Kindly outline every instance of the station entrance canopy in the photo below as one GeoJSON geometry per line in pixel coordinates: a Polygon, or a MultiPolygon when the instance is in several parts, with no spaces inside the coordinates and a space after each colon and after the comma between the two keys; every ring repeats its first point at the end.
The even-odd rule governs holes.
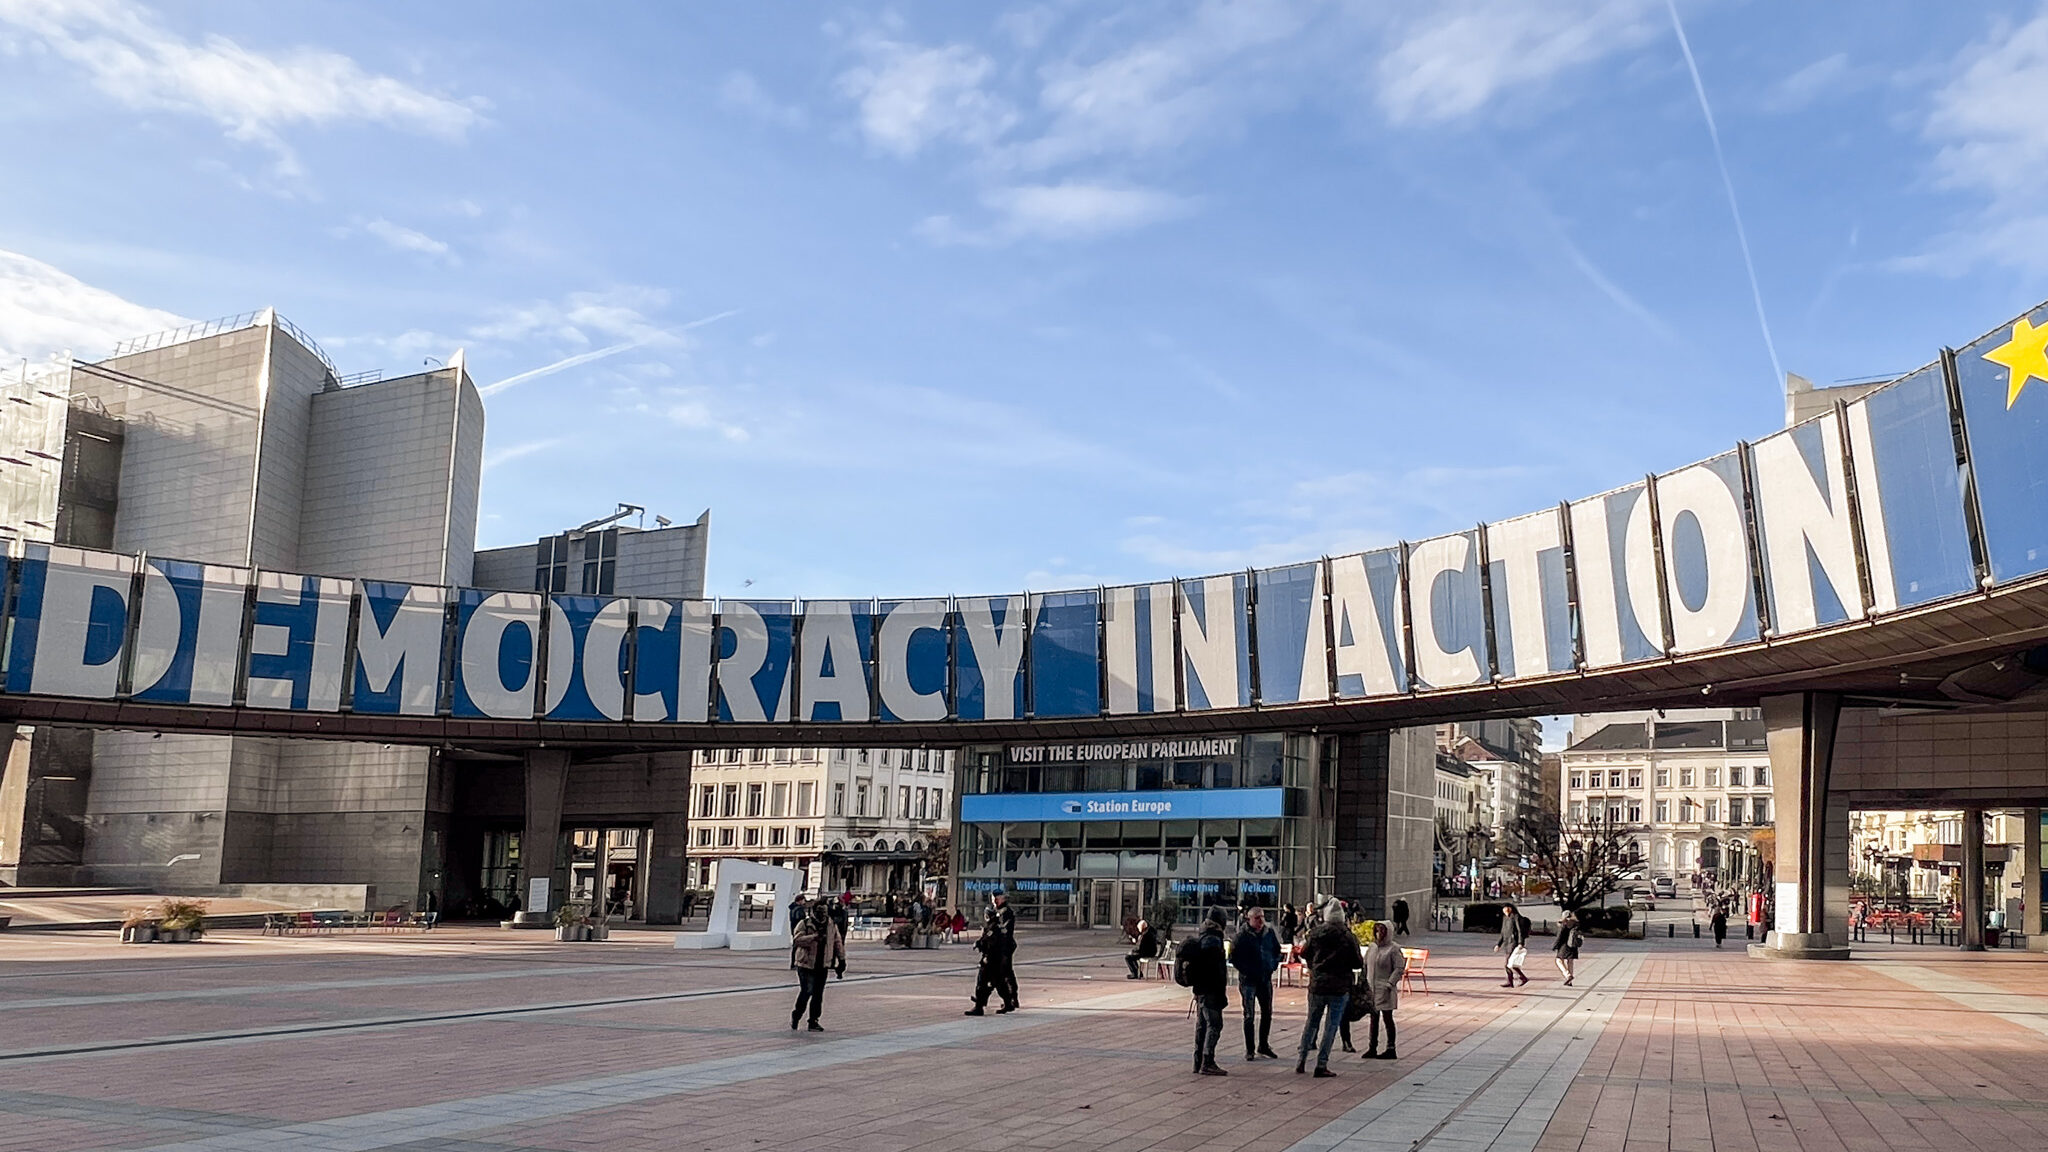
{"type": "Polygon", "coordinates": [[[1860,399],[1726,453],[1612,491],[1465,531],[1367,552],[1222,575],[1063,591],[894,600],[688,601],[496,591],[257,570],[23,542],[7,557],[1,720],[396,741],[657,747],[728,744],[947,743],[1039,737],[1094,738],[1308,727],[1384,727],[1445,717],[1590,710],[1685,702],[1741,703],[1769,692],[1824,688],[1889,701],[1976,699],[1957,679],[2048,639],[2048,304],[1860,399]]]}

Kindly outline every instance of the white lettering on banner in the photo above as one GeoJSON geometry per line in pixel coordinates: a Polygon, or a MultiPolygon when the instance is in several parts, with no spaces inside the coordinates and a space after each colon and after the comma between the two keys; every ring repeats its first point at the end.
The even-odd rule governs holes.
{"type": "Polygon", "coordinates": [[[947,617],[947,602],[941,598],[905,602],[893,606],[884,617],[878,630],[876,658],[878,689],[882,704],[889,714],[902,721],[932,721],[946,719],[947,706],[943,684],[930,692],[918,692],[910,680],[909,647],[917,631],[943,632],[947,617]]]}
{"type": "Polygon", "coordinates": [[[250,629],[250,669],[245,686],[248,707],[288,711],[294,706],[295,679],[258,674],[258,658],[288,659],[301,654],[307,685],[305,711],[338,712],[344,682],[350,589],[346,581],[264,571],[257,572],[254,579],[258,616],[265,605],[308,609],[315,613],[311,644],[302,654],[293,651],[291,627],[282,624],[253,622],[250,629]],[[314,590],[305,590],[310,579],[314,590]]]}
{"type": "MultiPolygon", "coordinates": [[[[1713,469],[1701,463],[1657,478],[1656,493],[1666,565],[1666,601],[1670,611],[1673,651],[1681,654],[1725,645],[1743,621],[1749,602],[1750,576],[1747,541],[1739,497],[1713,469]],[[1705,593],[1698,609],[1690,607],[1681,593],[1676,544],[1681,518],[1689,513],[1696,521],[1704,543],[1705,593]]],[[[1634,599],[1634,552],[1631,548],[1631,594],[1634,599]]],[[[1635,531],[1635,519],[1631,519],[1631,537],[1635,531]]]]}
{"type": "Polygon", "coordinates": [[[611,600],[593,614],[579,645],[570,620],[560,598],[550,597],[548,607],[547,649],[544,713],[552,716],[562,704],[577,679],[577,665],[580,657],[581,681],[591,706],[609,721],[624,718],[624,678],[620,668],[620,652],[625,643],[630,602],[624,598],[611,600]]]}
{"type": "Polygon", "coordinates": [[[1177,581],[1181,619],[1181,644],[1188,683],[1187,696],[1190,708],[1196,707],[1195,689],[1201,689],[1204,709],[1240,707],[1240,689],[1238,679],[1238,613],[1234,576],[1214,576],[1195,581],[1177,581]],[[1202,612],[1196,612],[1187,591],[1196,584],[1202,588],[1202,612]]]}
{"type": "Polygon", "coordinates": [[[1795,432],[1787,431],[1759,441],[1751,449],[1771,602],[1771,623],[1776,634],[1807,630],[1817,625],[1816,591],[1808,558],[1809,549],[1850,621],[1864,616],[1838,419],[1831,411],[1808,426],[1819,428],[1826,481],[1825,491],[1800,451],[1795,432]]]}
{"type": "Polygon", "coordinates": [[[1104,801],[1088,800],[1082,804],[1084,813],[1092,815],[1131,815],[1164,816],[1171,814],[1174,806],[1172,800],[1112,800],[1104,801]]]}
{"type": "MultiPolygon", "coordinates": [[[[1549,642],[1541,575],[1541,554],[1563,545],[1558,514],[1549,511],[1487,526],[1488,559],[1500,568],[1506,606],[1509,659],[1502,659],[1504,677],[1523,677],[1568,670],[1549,666],[1549,642]]],[[[1502,623],[1496,616],[1495,626],[1498,631],[1502,623]]]]}
{"type": "Polygon", "coordinates": [[[524,676],[516,686],[502,681],[500,656],[506,633],[516,624],[526,629],[532,650],[537,656],[541,611],[539,594],[500,592],[485,596],[469,613],[459,644],[459,665],[464,692],[478,712],[493,719],[531,719],[534,707],[534,677],[539,667],[538,661],[530,659],[524,676]]]}
{"type": "Polygon", "coordinates": [[[1005,757],[1012,763],[1085,762],[1143,759],[1219,758],[1237,756],[1240,744],[1239,736],[1188,739],[1008,746],[1005,757]]]}
{"type": "Polygon", "coordinates": [[[1605,497],[1596,497],[1569,505],[1584,660],[1589,667],[1608,667],[1622,662],[1617,593],[1613,577],[1613,560],[1605,497]]]}
{"type": "Polygon", "coordinates": [[[130,557],[31,543],[26,551],[29,562],[44,561],[41,605],[32,670],[32,691],[41,694],[104,699],[114,697],[118,686],[134,563],[130,557]],[[86,663],[95,594],[100,589],[112,595],[121,607],[121,622],[115,627],[122,640],[109,657],[95,664],[86,663]]]}
{"type": "Polygon", "coordinates": [[[1020,596],[999,598],[975,598],[958,601],[958,609],[969,643],[969,648],[982,679],[983,719],[1017,719],[1015,705],[1016,683],[1021,671],[1025,652],[1025,599],[1020,596]],[[1004,623],[999,630],[994,621],[992,608],[999,603],[1004,606],[1004,623]]]}
{"type": "MultiPolygon", "coordinates": [[[[715,626],[711,603],[703,601],[683,601],[674,606],[680,613],[680,635],[678,655],[676,721],[684,723],[704,722],[709,716],[711,673],[715,636],[715,626]]],[[[662,710],[658,697],[649,706],[651,716],[659,716],[662,710]]],[[[651,601],[636,601],[644,614],[651,601]]],[[[638,701],[646,697],[636,696],[636,719],[640,714],[638,701]]]]}
{"type": "MultiPolygon", "coordinates": [[[[207,565],[199,568],[198,606],[191,649],[191,672],[183,702],[205,705],[232,705],[241,644],[241,628],[248,570],[207,565]]],[[[162,561],[151,561],[143,567],[143,600],[134,640],[135,653],[131,672],[132,694],[140,694],[157,686],[169,672],[183,649],[184,607],[170,578],[161,568],[162,561]]]]}
{"type": "Polygon", "coordinates": [[[1105,589],[1102,600],[1102,618],[1106,661],[1107,711],[1113,714],[1130,714],[1138,711],[1138,682],[1136,588],[1127,586],[1105,589]]]}
{"type": "Polygon", "coordinates": [[[737,722],[783,722],[789,719],[790,687],[794,678],[787,669],[781,679],[772,718],[767,714],[753,679],[764,667],[768,655],[770,638],[765,620],[753,606],[737,601],[725,601],[720,603],[720,627],[734,636],[734,653],[717,661],[718,687],[731,719],[737,722]]]}
{"type": "Polygon", "coordinates": [[[1308,606],[1308,624],[1302,655],[1300,684],[1298,698],[1300,702],[1328,701],[1330,694],[1329,663],[1330,655],[1328,621],[1325,600],[1325,563],[1318,561],[1312,568],[1311,589],[1308,606]]]}
{"type": "Polygon", "coordinates": [[[440,668],[445,592],[440,587],[410,586],[387,627],[379,627],[366,592],[359,585],[356,639],[357,669],[370,691],[382,694],[398,688],[398,715],[432,715],[437,708],[440,685],[440,668]]]}
{"type": "Polygon", "coordinates": [[[806,722],[818,720],[818,704],[837,704],[839,721],[864,722],[870,718],[870,695],[866,668],[855,629],[852,605],[836,601],[812,601],[804,606],[802,638],[799,647],[803,666],[799,697],[806,722]],[[830,673],[824,669],[829,659],[830,673]]]}
{"type": "Polygon", "coordinates": [[[1146,589],[1149,614],[1149,642],[1152,686],[1150,712],[1170,712],[1176,709],[1175,630],[1176,585],[1172,583],[1151,584],[1146,589]]]}
{"type": "Polygon", "coordinates": [[[1623,546],[1624,576],[1635,623],[1651,649],[1660,653],[1664,651],[1661,591],[1658,580],[1651,503],[1646,492],[1639,493],[1630,512],[1624,532],[1623,546]]]}
{"type": "Polygon", "coordinates": [[[1440,576],[1462,573],[1470,560],[1471,541],[1465,534],[1434,538],[1410,546],[1408,561],[1409,609],[1414,646],[1415,674],[1427,687],[1439,688],[1469,685],[1485,678],[1476,649],[1470,645],[1453,650],[1443,647],[1435,618],[1434,586],[1440,576]]]}
{"type": "Polygon", "coordinates": [[[1870,575],[1872,603],[1871,611],[1881,613],[1892,611],[1898,607],[1896,584],[1889,545],[1889,534],[1884,515],[1882,489],[1877,475],[1876,454],[1872,444],[1869,402],[1865,400],[1848,406],[1848,428],[1856,478],[1857,502],[1867,568],[1870,575]]]}
{"type": "MultiPolygon", "coordinates": [[[[1382,614],[1371,586],[1363,554],[1330,558],[1330,613],[1334,625],[1333,650],[1339,697],[1363,694],[1367,696],[1393,694],[1400,690],[1394,669],[1394,656],[1389,652],[1381,624],[1382,614]],[[1363,693],[1346,693],[1342,684],[1346,676],[1360,677],[1363,693]]],[[[1398,594],[1393,605],[1395,635],[1399,634],[1403,623],[1398,594]]]]}

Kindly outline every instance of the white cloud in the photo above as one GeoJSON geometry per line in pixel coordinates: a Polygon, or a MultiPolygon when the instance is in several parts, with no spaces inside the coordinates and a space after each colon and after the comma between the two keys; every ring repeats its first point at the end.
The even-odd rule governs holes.
{"type": "Polygon", "coordinates": [[[414,253],[432,257],[452,259],[449,245],[419,231],[393,223],[383,218],[376,218],[364,225],[364,231],[382,241],[394,250],[404,253],[414,253]]]}
{"type": "Polygon", "coordinates": [[[981,230],[963,226],[948,216],[929,217],[916,228],[920,236],[935,244],[997,245],[1025,238],[1080,239],[1138,228],[1190,214],[1195,204],[1186,198],[1152,189],[1072,181],[1056,184],[1024,185],[995,188],[982,194],[982,203],[996,216],[993,224],[981,230]]]}
{"type": "Polygon", "coordinates": [[[2048,123],[2030,111],[2048,105],[2048,11],[2022,25],[1997,21],[1983,39],[1957,54],[1946,73],[1954,78],[1934,93],[1924,128],[1925,136],[1939,147],[1934,162],[1939,182],[1946,187],[1982,195],[1982,204],[1963,226],[1935,240],[1924,253],[1891,262],[1894,267],[1959,274],[1982,262],[2038,269],[2048,265],[2048,214],[2040,211],[2038,190],[2048,177],[2048,123]]]}
{"type": "Polygon", "coordinates": [[[121,339],[182,326],[189,322],[168,312],[136,304],[104,290],[86,284],[49,265],[17,253],[0,251],[0,370],[17,369],[21,360],[37,361],[68,350],[81,359],[98,359],[121,339]]]}
{"type": "Polygon", "coordinates": [[[720,107],[750,115],[766,122],[793,129],[803,127],[809,118],[800,106],[782,103],[774,99],[753,75],[743,70],[737,70],[728,74],[719,87],[718,100],[720,107]]]}
{"type": "Polygon", "coordinates": [[[562,442],[559,438],[553,438],[521,443],[502,449],[486,452],[482,464],[482,470],[487,472],[500,465],[553,448],[562,442]]]}
{"type": "Polygon", "coordinates": [[[1775,85],[1763,103],[1769,110],[1781,112],[1797,110],[1829,94],[1852,90],[1855,86],[1847,54],[1838,52],[1815,61],[1799,69],[1775,85]]]}
{"type": "Polygon", "coordinates": [[[214,120],[235,140],[269,147],[278,155],[280,171],[293,174],[298,168],[283,133],[290,127],[362,122],[456,139],[481,120],[480,102],[455,100],[364,69],[347,56],[305,47],[262,53],[218,34],[190,40],[162,26],[148,9],[129,0],[10,0],[0,6],[0,21],[22,30],[57,58],[75,67],[103,93],[132,108],[182,112],[214,120]]]}
{"type": "Polygon", "coordinates": [[[672,403],[665,410],[666,418],[685,430],[713,432],[728,442],[740,443],[751,439],[751,434],[744,426],[724,421],[715,416],[708,402],[699,397],[686,395],[672,403]]]}
{"type": "Polygon", "coordinates": [[[1424,126],[1460,120],[1478,113],[1507,92],[1543,85],[1569,70],[1641,44],[1662,33],[1660,14],[1648,0],[1575,0],[1533,5],[1522,0],[1465,0],[1422,7],[1422,16],[1397,27],[1394,44],[1379,61],[1376,72],[1376,99],[1383,113],[1395,125],[1424,126]]]}
{"type": "Polygon", "coordinates": [[[859,103],[861,131],[872,145],[903,158],[913,155],[935,141],[950,141],[974,147],[988,147],[1014,124],[1017,116],[1007,101],[982,87],[995,69],[990,58],[963,44],[923,47],[870,36],[859,44],[865,61],[839,76],[840,91],[859,103]]]}

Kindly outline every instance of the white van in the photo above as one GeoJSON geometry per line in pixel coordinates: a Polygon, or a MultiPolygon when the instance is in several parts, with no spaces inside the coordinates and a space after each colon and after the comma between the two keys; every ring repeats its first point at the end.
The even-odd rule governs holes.
{"type": "Polygon", "coordinates": [[[1676,894],[1675,881],[1669,877],[1656,877],[1652,883],[1653,891],[1657,897],[1667,899],[1674,899],[1676,894]]]}

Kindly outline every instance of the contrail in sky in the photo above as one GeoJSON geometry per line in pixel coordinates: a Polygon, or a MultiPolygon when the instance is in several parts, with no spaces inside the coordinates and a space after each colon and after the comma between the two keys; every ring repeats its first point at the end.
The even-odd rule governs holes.
{"type": "Polygon", "coordinates": [[[578,354],[512,376],[478,389],[480,396],[489,396],[519,384],[614,355],[645,344],[662,336],[702,327],[738,313],[736,309],[724,311],[692,321],[672,330],[663,330],[649,335],[578,354]]]}
{"type": "Polygon", "coordinates": [[[1674,0],[1667,0],[1667,5],[1709,132],[1715,157],[1732,215],[1763,339],[1775,373],[1774,388],[1782,388],[1785,378],[1768,324],[1755,268],[1735,192],[1725,160],[1716,125],[1696,62],[1692,53],[1674,0]]]}

